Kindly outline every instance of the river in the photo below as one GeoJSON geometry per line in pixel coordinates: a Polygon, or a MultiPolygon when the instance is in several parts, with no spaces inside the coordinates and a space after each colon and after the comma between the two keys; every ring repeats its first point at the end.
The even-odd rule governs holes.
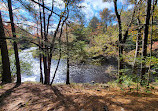
{"type": "MultiPolygon", "coordinates": [[[[109,75],[109,70],[113,70],[115,69],[113,66],[109,65],[104,66],[86,65],[72,65],[74,66],[70,66],[70,82],[81,83],[88,83],[92,81],[96,82],[97,83],[105,83],[113,79],[111,75],[109,75]]],[[[20,52],[19,53],[20,61],[22,61],[31,65],[29,72],[32,74],[27,74],[27,71],[22,71],[22,82],[29,81],[34,81],[39,82],[40,80],[40,72],[39,59],[37,58],[33,58],[32,54],[33,52],[31,51],[38,49],[35,47],[31,47],[31,48],[23,50],[20,52]]],[[[61,60],[54,82],[55,83],[65,83],[66,75],[66,62],[65,60],[61,60]]],[[[52,79],[58,60],[52,60],[51,73],[50,78],[52,79]]]]}

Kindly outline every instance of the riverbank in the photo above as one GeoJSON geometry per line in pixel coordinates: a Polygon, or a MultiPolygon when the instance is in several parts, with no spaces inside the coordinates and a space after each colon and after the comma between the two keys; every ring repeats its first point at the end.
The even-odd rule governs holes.
{"type": "MultiPolygon", "coordinates": [[[[73,63],[72,65],[70,62],[70,69],[69,67],[70,73],[70,82],[79,83],[87,83],[93,81],[99,83],[106,83],[112,80],[115,80],[116,78],[117,66],[117,61],[114,65],[114,63],[113,59],[109,59],[104,62],[108,64],[104,65],[94,65],[82,63],[82,64],[73,63]],[[110,60],[112,61],[107,61],[110,60]]],[[[22,82],[29,81],[34,81],[39,82],[40,80],[40,62],[38,58],[34,58],[33,56],[33,52],[38,48],[36,47],[32,47],[28,49],[26,49],[24,50],[19,53],[19,57],[22,64],[21,65],[22,72],[21,73],[22,78],[22,82]]],[[[60,63],[54,81],[54,83],[65,83],[66,77],[66,60],[62,59],[61,58],[60,63]]],[[[54,75],[58,61],[59,60],[52,59],[51,64],[52,64],[51,67],[50,78],[52,79],[54,75]]],[[[14,68],[14,75],[16,71],[16,69],[14,65],[10,65],[14,68]]],[[[96,60],[98,58],[92,58],[96,60]]],[[[36,55],[39,53],[35,53],[36,55]]]]}
{"type": "Polygon", "coordinates": [[[158,108],[158,87],[155,87],[155,89],[152,89],[151,93],[146,93],[142,91],[137,93],[137,92],[132,91],[131,93],[129,89],[126,89],[123,90],[118,87],[112,87],[106,84],[72,84],[70,85],[58,84],[51,86],[43,85],[39,83],[23,83],[19,86],[13,83],[2,85],[1,84],[0,91],[0,111],[107,111],[104,109],[108,109],[110,111],[156,111],[158,108]]]}

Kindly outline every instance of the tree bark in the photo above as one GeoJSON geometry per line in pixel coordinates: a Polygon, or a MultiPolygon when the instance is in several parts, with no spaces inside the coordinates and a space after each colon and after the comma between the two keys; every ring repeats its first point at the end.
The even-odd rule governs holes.
{"type": "Polygon", "coordinates": [[[136,74],[137,73],[138,65],[139,64],[136,59],[137,59],[138,56],[140,56],[140,52],[139,54],[141,46],[141,40],[142,42],[141,37],[141,31],[143,27],[140,26],[141,22],[140,24],[139,16],[137,20],[138,20],[138,26],[139,26],[137,34],[136,47],[134,60],[133,65],[133,73],[136,74]]]}
{"type": "Polygon", "coordinates": [[[70,80],[69,77],[70,79],[69,74],[70,76],[69,69],[69,41],[68,37],[67,24],[66,25],[66,34],[67,48],[67,70],[66,83],[67,85],[70,84],[70,80]]]}
{"type": "MultiPolygon", "coordinates": [[[[42,58],[41,49],[42,51],[41,47],[40,47],[39,46],[40,55],[39,53],[40,66],[40,81],[43,85],[43,78],[42,65],[42,58]]],[[[43,38],[42,35],[42,23],[41,19],[42,21],[41,17],[41,13],[40,4],[39,7],[39,11],[40,17],[39,17],[41,29],[40,33],[41,31],[41,38],[43,38]]],[[[39,39],[39,45],[41,46],[41,41],[38,33],[39,33],[38,26],[39,23],[37,19],[37,35],[39,39]]],[[[39,0],[38,1],[39,3],[39,0]]]]}
{"type": "Polygon", "coordinates": [[[151,31],[150,36],[151,34],[150,41],[150,58],[149,67],[148,76],[148,80],[147,84],[149,87],[151,73],[151,69],[152,55],[152,46],[153,42],[152,38],[153,30],[154,18],[153,14],[154,16],[155,7],[157,4],[157,0],[155,0],[155,3],[154,0],[153,1],[153,5],[152,10],[151,16],[152,14],[151,25],[151,31]]]}
{"type": "Polygon", "coordinates": [[[123,59],[123,53],[124,45],[128,37],[129,28],[131,27],[135,13],[136,5],[135,5],[134,9],[130,23],[129,23],[127,28],[123,36],[122,29],[121,23],[122,25],[120,14],[118,13],[117,4],[117,0],[114,0],[114,4],[115,12],[117,18],[119,29],[119,45],[118,43],[119,47],[119,55],[118,59],[119,57],[118,62],[118,71],[119,79],[119,83],[122,83],[122,81],[121,77],[123,73],[123,67],[124,69],[123,62],[124,62],[123,59]]]}
{"type": "Polygon", "coordinates": [[[147,0],[146,16],[145,25],[144,34],[142,48],[142,58],[143,62],[142,63],[141,78],[141,85],[143,85],[143,81],[145,80],[146,66],[146,62],[145,64],[147,53],[147,49],[148,37],[149,29],[148,31],[149,27],[150,16],[151,6],[151,0],[147,0]]]}
{"type": "Polygon", "coordinates": [[[56,73],[58,69],[61,58],[61,38],[63,31],[63,29],[62,29],[66,21],[68,17],[67,15],[67,18],[66,17],[62,24],[59,38],[59,46],[60,48],[59,53],[59,57],[57,65],[52,79],[51,84],[51,86],[54,81],[56,74],[56,73]]]}
{"type": "MultiPolygon", "coordinates": [[[[9,55],[8,54],[7,43],[5,39],[1,39],[0,42],[1,53],[2,59],[2,70],[3,68],[2,77],[2,83],[11,83],[12,82],[11,77],[10,66],[9,55]]],[[[0,38],[5,38],[5,34],[3,25],[2,21],[1,12],[0,10],[0,38]]]]}
{"type": "Polygon", "coordinates": [[[120,16],[118,12],[117,5],[117,0],[114,0],[114,4],[115,12],[117,19],[119,27],[119,51],[118,64],[118,69],[119,83],[123,82],[122,81],[121,76],[122,76],[123,62],[123,50],[122,37],[122,31],[121,20],[120,16]]]}
{"type": "MultiPolygon", "coordinates": [[[[17,73],[16,71],[17,75],[17,83],[21,84],[21,78],[20,65],[19,56],[18,51],[18,47],[16,42],[14,41],[13,45],[14,45],[15,58],[16,62],[16,67],[17,73]]],[[[8,0],[8,4],[9,14],[11,25],[12,33],[14,38],[16,38],[15,29],[13,17],[12,9],[12,5],[11,0],[8,0]]]]}
{"type": "Polygon", "coordinates": [[[51,84],[52,85],[54,81],[58,68],[60,63],[61,58],[61,47],[59,51],[60,51],[59,53],[59,57],[57,65],[52,79],[51,84]]]}
{"type": "MultiPolygon", "coordinates": [[[[47,43],[46,29],[46,25],[45,12],[45,8],[43,7],[43,23],[44,27],[43,25],[44,29],[44,43],[45,41],[44,45],[45,49],[44,48],[45,55],[43,57],[44,71],[45,79],[44,84],[50,84],[50,74],[48,72],[48,55],[47,57],[48,52],[46,43],[47,43]]],[[[45,0],[42,0],[42,2],[43,6],[45,6],[44,1],[45,0]]]]}
{"type": "MultiPolygon", "coordinates": [[[[52,55],[50,53],[51,53],[49,49],[47,51],[49,52],[48,55],[48,61],[47,59],[48,65],[47,72],[50,77],[51,63],[52,57],[52,55]]],[[[48,17],[47,29],[46,32],[47,30],[46,36],[48,36],[48,32],[50,23],[50,19],[53,13],[54,5],[54,0],[52,0],[52,10],[48,17]]],[[[49,80],[50,78],[49,76],[49,80]]],[[[52,83],[51,82],[51,84],[52,84],[52,83]]]]}
{"type": "MultiPolygon", "coordinates": [[[[40,35],[41,37],[39,41],[39,46],[40,44],[42,48],[39,47],[40,52],[39,59],[40,57],[40,81],[43,85],[44,81],[43,83],[43,77],[42,64],[42,59],[44,55],[42,53],[41,55],[41,51],[44,51],[42,50],[43,46],[43,33],[42,29],[43,29],[42,21],[42,17],[41,8],[39,4],[40,17],[40,30],[41,28],[40,32],[41,34],[40,35]]],[[[39,0],[38,1],[39,3],[39,0]]]]}

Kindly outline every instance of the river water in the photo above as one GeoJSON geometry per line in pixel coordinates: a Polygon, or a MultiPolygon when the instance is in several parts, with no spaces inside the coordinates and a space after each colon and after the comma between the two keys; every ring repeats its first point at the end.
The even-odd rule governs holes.
{"type": "MultiPolygon", "coordinates": [[[[88,83],[93,81],[99,83],[105,83],[113,79],[111,75],[109,75],[109,70],[113,70],[115,69],[113,66],[109,65],[104,66],[86,65],[72,65],[74,66],[70,66],[70,82],[81,83],[88,83]]],[[[33,52],[31,51],[38,49],[35,47],[31,47],[31,48],[23,50],[24,51],[19,52],[20,61],[22,61],[31,65],[29,72],[30,74],[26,73],[29,71],[22,71],[22,82],[29,81],[34,81],[39,82],[40,80],[40,70],[39,59],[37,58],[33,58],[32,54],[33,52]]],[[[55,83],[65,83],[66,75],[66,62],[65,60],[61,60],[56,75],[54,82],[55,83]]],[[[51,73],[50,78],[52,78],[57,64],[58,60],[52,60],[51,73]]]]}

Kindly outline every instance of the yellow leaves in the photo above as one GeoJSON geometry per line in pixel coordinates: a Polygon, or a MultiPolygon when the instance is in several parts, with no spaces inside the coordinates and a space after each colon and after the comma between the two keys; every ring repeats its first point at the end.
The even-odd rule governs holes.
{"type": "Polygon", "coordinates": [[[98,46],[95,46],[88,48],[85,50],[89,53],[92,53],[98,55],[103,54],[102,49],[103,48],[98,46]]]}
{"type": "Polygon", "coordinates": [[[91,42],[92,46],[86,50],[88,51],[86,52],[92,53],[97,56],[98,55],[105,55],[105,54],[109,56],[115,56],[117,55],[116,51],[117,53],[117,47],[115,46],[114,45],[117,39],[115,36],[111,35],[111,36],[108,34],[100,34],[96,36],[94,36],[91,40],[91,42]]]}
{"type": "Polygon", "coordinates": [[[67,0],[66,0],[65,5],[65,9],[68,5],[67,4],[67,0]]]}
{"type": "Polygon", "coordinates": [[[156,6],[155,9],[153,16],[154,14],[154,17],[158,17],[158,6],[156,6]]]}

